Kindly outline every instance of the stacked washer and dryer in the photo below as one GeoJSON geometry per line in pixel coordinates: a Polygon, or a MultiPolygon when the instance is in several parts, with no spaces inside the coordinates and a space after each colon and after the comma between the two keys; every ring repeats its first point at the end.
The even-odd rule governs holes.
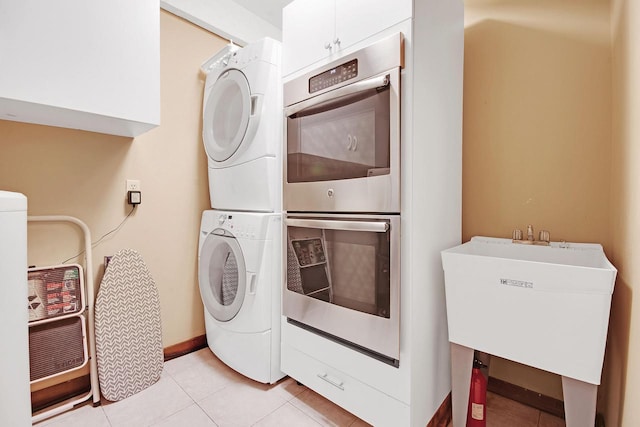
{"type": "Polygon", "coordinates": [[[203,211],[199,240],[199,287],[204,306],[206,334],[209,347],[218,358],[239,373],[262,383],[273,383],[285,376],[280,370],[281,255],[282,224],[281,207],[282,94],[280,80],[281,45],[277,41],[266,38],[239,49],[228,47],[208,62],[203,105],[203,140],[208,159],[209,188],[212,210],[203,211]]]}

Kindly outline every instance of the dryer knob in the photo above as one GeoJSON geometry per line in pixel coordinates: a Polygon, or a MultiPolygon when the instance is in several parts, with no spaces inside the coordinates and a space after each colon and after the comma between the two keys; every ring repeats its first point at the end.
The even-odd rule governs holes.
{"type": "Polygon", "coordinates": [[[222,214],[223,215],[219,215],[218,220],[218,221],[220,225],[224,224],[224,223],[226,220],[226,215],[222,214]]]}

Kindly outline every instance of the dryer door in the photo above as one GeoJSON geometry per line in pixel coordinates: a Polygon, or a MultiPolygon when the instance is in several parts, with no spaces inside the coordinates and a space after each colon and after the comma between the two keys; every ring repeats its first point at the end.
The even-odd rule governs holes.
{"type": "Polygon", "coordinates": [[[199,268],[199,284],[201,296],[206,309],[216,320],[225,322],[234,318],[241,308],[244,299],[246,283],[246,269],[243,255],[240,246],[234,236],[222,229],[216,229],[206,237],[201,250],[199,268]]]}
{"type": "Polygon", "coordinates": [[[254,103],[250,94],[250,89],[246,78],[242,72],[232,69],[222,74],[214,84],[205,103],[203,114],[203,138],[207,154],[215,161],[221,162],[230,158],[239,148],[246,136],[252,114],[252,107],[254,103]]]}

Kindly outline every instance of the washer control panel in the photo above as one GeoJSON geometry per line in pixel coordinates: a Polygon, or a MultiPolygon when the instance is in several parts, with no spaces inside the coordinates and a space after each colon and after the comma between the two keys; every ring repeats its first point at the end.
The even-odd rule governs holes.
{"type": "Polygon", "coordinates": [[[232,214],[219,214],[217,218],[218,226],[228,231],[223,234],[225,235],[229,234],[237,238],[245,238],[256,239],[256,226],[251,224],[251,222],[247,223],[241,220],[237,221],[232,214]]]}

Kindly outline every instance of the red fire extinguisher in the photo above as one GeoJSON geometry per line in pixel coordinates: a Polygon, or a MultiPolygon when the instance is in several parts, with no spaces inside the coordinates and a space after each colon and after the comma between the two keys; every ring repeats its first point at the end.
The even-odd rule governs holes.
{"type": "Polygon", "coordinates": [[[468,410],[466,427],[486,427],[486,400],[487,380],[481,372],[482,363],[477,358],[474,362],[472,371],[470,389],[468,410]]]}

